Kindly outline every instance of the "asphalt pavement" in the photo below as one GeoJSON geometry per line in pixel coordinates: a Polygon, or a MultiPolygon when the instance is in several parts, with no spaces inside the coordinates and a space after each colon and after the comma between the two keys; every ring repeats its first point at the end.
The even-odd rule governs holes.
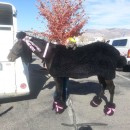
{"type": "MultiPolygon", "coordinates": [[[[126,79],[122,79],[122,77],[116,76],[118,77],[114,80],[116,87],[114,101],[114,102],[116,105],[116,110],[114,115],[113,116],[109,116],[105,115],[103,111],[105,103],[104,99],[100,105],[101,106],[96,107],[92,107],[90,104],[90,102],[95,95],[94,88],[95,86],[95,89],[98,93],[98,88],[100,91],[100,86],[96,83],[98,83],[96,77],[92,77],[88,79],[87,80],[87,84],[86,81],[84,79],[80,80],[80,87],[82,88],[77,88],[79,89],[85,88],[86,86],[86,90],[79,92],[81,93],[72,94],[70,95],[71,103],[73,108],[73,112],[75,115],[73,119],[73,124],[75,124],[75,130],[129,130],[130,128],[130,85],[129,86],[130,82],[126,79]],[[92,89],[90,88],[93,87],[92,89]]],[[[105,94],[108,99],[109,99],[109,94],[107,90],[105,93],[105,94]]]]}
{"type": "MultiPolygon", "coordinates": [[[[30,95],[13,99],[8,99],[3,101],[0,108],[0,124],[1,130],[130,130],[130,86],[129,73],[123,73],[123,78],[121,71],[119,74],[117,71],[117,76],[114,81],[116,87],[114,101],[116,105],[116,110],[114,116],[106,116],[103,111],[105,103],[104,99],[101,104],[97,108],[90,106],[90,102],[96,93],[100,92],[100,86],[98,83],[97,77],[95,76],[88,78],[80,79],[76,80],[71,78],[68,84],[69,93],[69,97],[67,101],[68,108],[61,114],[56,114],[52,109],[53,95],[55,88],[55,84],[52,77],[48,74],[46,70],[42,69],[42,65],[41,60],[37,59],[32,64],[30,67],[30,88],[31,92],[30,95]]],[[[109,99],[109,94],[106,90],[105,96],[109,99]]]]}

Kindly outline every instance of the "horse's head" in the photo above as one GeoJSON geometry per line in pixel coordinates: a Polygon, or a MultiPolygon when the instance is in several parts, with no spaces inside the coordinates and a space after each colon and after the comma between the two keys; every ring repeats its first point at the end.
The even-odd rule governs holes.
{"type": "Polygon", "coordinates": [[[20,57],[23,51],[23,46],[24,42],[22,40],[18,40],[14,45],[10,51],[7,57],[10,62],[14,62],[18,57],[20,57]]]}
{"type": "Polygon", "coordinates": [[[49,51],[53,45],[50,43],[49,43],[43,39],[41,39],[34,37],[26,35],[26,33],[22,32],[18,32],[20,33],[17,33],[16,37],[18,38],[18,42],[15,43],[8,56],[9,61],[15,61],[15,58],[16,60],[19,56],[23,56],[23,54],[26,59],[28,56],[28,54],[26,52],[28,49],[39,57],[39,58],[44,59],[46,58],[47,53],[50,54],[49,51]]]}
{"type": "Polygon", "coordinates": [[[9,53],[7,57],[9,61],[13,62],[19,57],[23,54],[21,53],[24,53],[24,48],[27,48],[22,46],[26,45],[24,44],[26,43],[22,40],[26,35],[26,33],[21,31],[22,32],[18,32],[16,35],[16,37],[18,40],[13,46],[9,53]]]}

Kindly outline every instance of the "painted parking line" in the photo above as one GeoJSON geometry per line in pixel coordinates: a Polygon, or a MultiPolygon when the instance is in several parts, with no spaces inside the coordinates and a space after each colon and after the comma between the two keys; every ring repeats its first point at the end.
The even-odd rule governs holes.
{"type": "Polygon", "coordinates": [[[70,96],[67,101],[68,110],[67,108],[68,112],[68,114],[70,118],[72,125],[74,128],[74,130],[78,130],[78,128],[76,118],[76,114],[73,108],[73,104],[71,98],[70,96]]]}
{"type": "Polygon", "coordinates": [[[124,76],[119,74],[120,73],[116,73],[116,75],[126,80],[130,81],[130,79],[124,76]]]}

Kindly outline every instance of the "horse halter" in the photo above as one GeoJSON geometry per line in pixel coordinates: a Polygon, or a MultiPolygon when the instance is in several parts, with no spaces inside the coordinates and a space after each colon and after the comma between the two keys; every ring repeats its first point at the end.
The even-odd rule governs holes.
{"type": "Polygon", "coordinates": [[[46,45],[43,55],[43,58],[45,58],[50,44],[49,41],[46,45]]]}
{"type": "MultiPolygon", "coordinates": [[[[43,58],[45,58],[48,51],[49,45],[50,47],[50,42],[47,42],[46,45],[43,55],[43,58]]],[[[51,42],[52,44],[57,45],[59,43],[55,42],[51,42]]]]}
{"type": "MultiPolygon", "coordinates": [[[[40,52],[42,51],[35,43],[30,40],[33,38],[33,37],[26,35],[24,39],[22,39],[26,44],[32,51],[33,52],[37,51],[40,52]]],[[[44,52],[42,56],[43,58],[47,58],[46,57],[50,44],[50,42],[47,42],[45,48],[44,52]]],[[[56,42],[55,43],[51,43],[55,45],[58,43],[56,42]]]]}

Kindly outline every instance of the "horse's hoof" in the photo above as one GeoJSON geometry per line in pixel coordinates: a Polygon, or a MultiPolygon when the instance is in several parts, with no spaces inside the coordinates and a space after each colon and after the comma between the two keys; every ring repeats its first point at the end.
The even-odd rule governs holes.
{"type": "Polygon", "coordinates": [[[104,106],[104,111],[105,115],[112,116],[114,114],[116,105],[113,103],[109,103],[104,106]]]}
{"type": "Polygon", "coordinates": [[[60,114],[64,112],[64,110],[68,107],[64,104],[66,103],[54,101],[53,104],[53,111],[54,109],[56,113],[60,114]]]}
{"type": "Polygon", "coordinates": [[[97,107],[101,104],[102,100],[103,99],[99,99],[98,96],[94,96],[91,102],[90,103],[91,106],[93,107],[97,107]]]}

